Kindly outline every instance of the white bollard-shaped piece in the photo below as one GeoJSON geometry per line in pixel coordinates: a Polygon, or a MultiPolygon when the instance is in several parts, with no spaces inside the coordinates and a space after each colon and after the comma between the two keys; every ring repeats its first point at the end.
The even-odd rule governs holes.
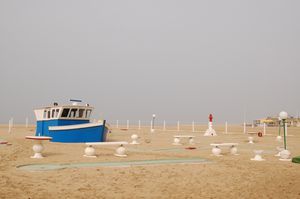
{"type": "Polygon", "coordinates": [[[120,157],[127,157],[126,152],[126,150],[124,146],[122,145],[121,145],[116,149],[116,153],[113,155],[120,157]]]}
{"type": "Polygon", "coordinates": [[[42,142],[45,140],[51,140],[52,138],[53,137],[43,136],[27,136],[24,138],[29,139],[34,141],[34,144],[32,148],[34,152],[34,155],[30,157],[33,158],[43,158],[42,153],[42,152],[44,149],[42,142]]]}
{"type": "Polygon", "coordinates": [[[134,134],[131,136],[132,142],[130,144],[134,145],[139,144],[137,140],[138,140],[139,136],[138,138],[138,135],[134,134]]]}
{"type": "Polygon", "coordinates": [[[233,145],[232,147],[231,145],[230,152],[232,155],[239,155],[237,154],[238,150],[237,147],[233,145]]]}
{"type": "Polygon", "coordinates": [[[180,138],[176,137],[174,139],[173,145],[181,145],[180,140],[180,138]]]}
{"type": "Polygon", "coordinates": [[[84,153],[85,151],[84,157],[90,157],[95,158],[96,157],[95,152],[95,150],[92,145],[90,145],[86,147],[84,153]]]}
{"type": "Polygon", "coordinates": [[[194,138],[192,137],[189,138],[189,143],[190,145],[194,145],[195,143],[194,142],[194,138]]]}
{"type": "Polygon", "coordinates": [[[34,144],[32,148],[35,154],[33,155],[35,156],[31,156],[31,158],[35,158],[40,159],[38,158],[43,158],[42,153],[42,152],[44,149],[44,148],[41,142],[38,142],[34,144]]]}
{"type": "Polygon", "coordinates": [[[280,157],[281,150],[282,151],[285,149],[282,147],[276,147],[276,148],[278,152],[275,156],[278,157],[280,157]]]}
{"type": "Polygon", "coordinates": [[[250,136],[249,138],[248,136],[248,140],[249,142],[247,143],[251,144],[254,144],[253,139],[254,141],[254,138],[250,136]]]}
{"type": "Polygon", "coordinates": [[[286,149],[285,149],[281,151],[280,154],[280,159],[278,160],[285,161],[291,161],[290,155],[291,155],[290,151],[289,151],[286,149]]]}
{"type": "Polygon", "coordinates": [[[276,141],[281,142],[282,140],[282,136],[277,136],[276,139],[276,141]]]}
{"type": "Polygon", "coordinates": [[[263,150],[254,150],[255,156],[255,157],[250,160],[257,161],[263,161],[266,159],[263,159],[261,153],[262,155],[263,150]]]}
{"type": "Polygon", "coordinates": [[[217,146],[216,146],[212,148],[212,154],[216,156],[221,156],[221,149],[217,146]]]}

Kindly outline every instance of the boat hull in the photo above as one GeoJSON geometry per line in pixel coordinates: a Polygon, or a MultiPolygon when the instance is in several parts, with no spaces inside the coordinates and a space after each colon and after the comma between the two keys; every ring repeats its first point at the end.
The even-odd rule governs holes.
{"type": "Polygon", "coordinates": [[[105,120],[104,122],[98,123],[90,123],[73,125],[57,126],[49,126],[49,136],[53,138],[52,139],[51,142],[72,143],[96,142],[102,142],[106,141],[106,137],[108,130],[105,126],[105,120]]]}

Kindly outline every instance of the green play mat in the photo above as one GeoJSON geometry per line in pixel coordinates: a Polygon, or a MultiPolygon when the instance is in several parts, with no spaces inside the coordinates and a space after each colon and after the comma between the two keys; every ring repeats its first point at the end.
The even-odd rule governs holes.
{"type": "Polygon", "coordinates": [[[300,164],[300,156],[296,157],[295,156],[292,160],[293,163],[297,163],[300,164]]]}

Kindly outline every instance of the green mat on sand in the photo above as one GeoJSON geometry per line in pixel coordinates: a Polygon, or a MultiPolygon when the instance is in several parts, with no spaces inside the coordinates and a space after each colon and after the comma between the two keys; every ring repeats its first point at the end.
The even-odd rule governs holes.
{"type": "Polygon", "coordinates": [[[300,164],[300,156],[296,157],[295,156],[292,160],[293,163],[297,163],[300,164]]]}

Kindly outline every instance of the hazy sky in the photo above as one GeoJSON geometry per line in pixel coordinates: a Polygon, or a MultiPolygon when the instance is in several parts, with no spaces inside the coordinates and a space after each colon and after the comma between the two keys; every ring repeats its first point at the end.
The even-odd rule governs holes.
{"type": "Polygon", "coordinates": [[[193,120],[200,122],[206,122],[209,113],[213,113],[217,122],[242,122],[245,113],[248,121],[269,115],[275,115],[283,109],[296,116],[300,109],[300,0],[221,0],[217,1],[185,0],[180,1],[170,0],[133,0],[107,1],[95,0],[91,1],[65,0],[52,1],[30,0],[0,0],[0,123],[7,122],[13,116],[16,122],[23,123],[27,115],[34,122],[33,109],[55,102],[68,103],[69,98],[79,98],[95,107],[94,118],[104,117],[113,124],[115,120],[150,120],[152,113],[156,113],[158,120],[165,120],[174,122],[178,120],[189,122],[193,120]]]}

